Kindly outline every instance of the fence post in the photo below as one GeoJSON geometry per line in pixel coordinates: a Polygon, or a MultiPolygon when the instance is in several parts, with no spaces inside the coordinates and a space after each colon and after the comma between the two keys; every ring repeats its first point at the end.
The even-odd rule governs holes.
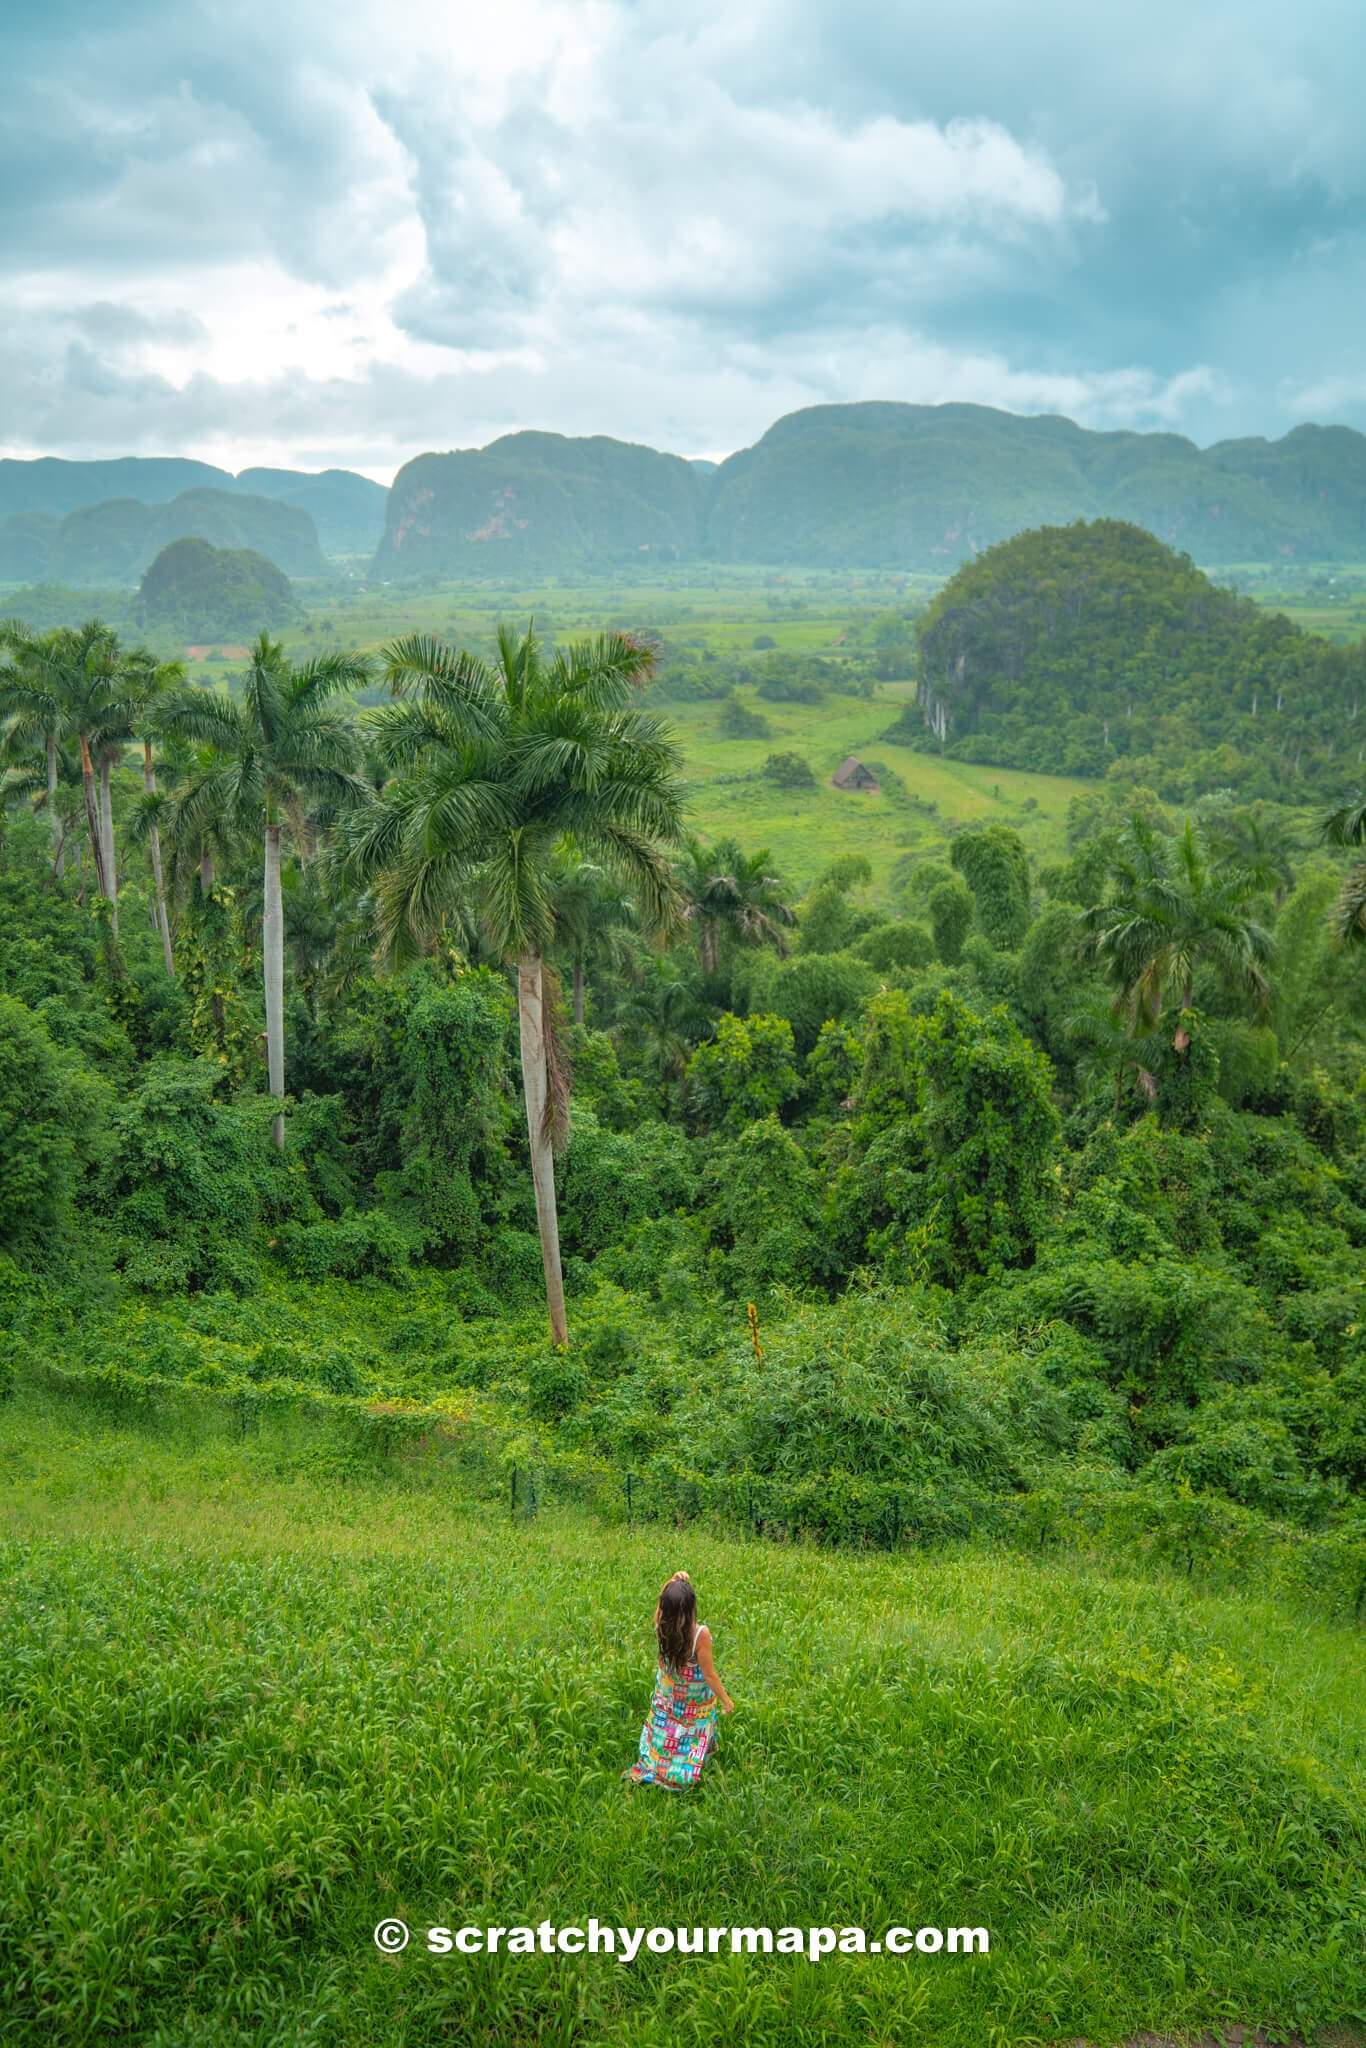
{"type": "Polygon", "coordinates": [[[633,1474],[628,1470],[625,1476],[625,1483],[628,1529],[633,1526],[633,1474]]]}

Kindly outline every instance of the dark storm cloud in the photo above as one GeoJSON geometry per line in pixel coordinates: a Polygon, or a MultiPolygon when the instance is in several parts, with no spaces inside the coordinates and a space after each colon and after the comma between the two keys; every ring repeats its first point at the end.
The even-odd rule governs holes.
{"type": "Polygon", "coordinates": [[[175,447],[387,465],[420,446],[466,444],[518,423],[606,431],[703,452],[739,444],[793,404],[876,395],[1067,411],[1094,424],[1173,425],[1198,437],[1283,429],[1308,411],[1366,426],[1366,358],[1358,317],[1366,275],[1366,161],[1355,132],[1366,76],[1366,31],[1343,3],[1121,6],[967,0],[933,15],[850,0],[766,0],[679,8],[656,0],[508,0],[495,12],[455,14],[437,0],[267,6],[127,0],[117,9],[60,0],[3,28],[8,114],[0,140],[0,438],[17,451],[175,447]]]}

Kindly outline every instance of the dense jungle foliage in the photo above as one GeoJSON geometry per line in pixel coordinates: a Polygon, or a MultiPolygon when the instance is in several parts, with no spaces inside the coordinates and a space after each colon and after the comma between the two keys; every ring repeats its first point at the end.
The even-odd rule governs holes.
{"type": "Polygon", "coordinates": [[[7,635],[5,832],[0,870],[0,1276],[5,1377],[43,1364],[127,1395],[155,1383],[267,1403],[305,1393],[392,1409],[456,1394],[528,1455],[574,1460],[722,1502],[758,1488],[772,1520],[839,1538],[1068,1487],[1160,1517],[1202,1502],[1231,1542],[1329,1540],[1357,1559],[1366,1525],[1366,1144],[1363,811],[1349,802],[1319,835],[1222,790],[1177,811],[1148,789],[1104,784],[1072,806],[1067,859],[1040,867],[1004,824],[945,829],[941,855],[910,862],[896,900],[875,900],[855,850],[796,901],[761,849],[686,838],[666,727],[639,706],[650,650],[612,637],[554,653],[507,634],[486,663],[424,641],[295,668],[263,637],[231,697],[196,690],[97,628],[7,635]],[[552,1346],[544,1317],[559,1274],[570,1341],[552,1346]],[[357,714],[347,694],[381,672],[386,700],[357,714]]]}
{"type": "Polygon", "coordinates": [[[1366,657],[1360,644],[1337,648],[1211,581],[1189,561],[1137,526],[1100,520],[1024,533],[985,552],[950,580],[918,621],[918,704],[907,709],[894,735],[961,759],[1084,776],[1118,775],[1146,783],[1178,803],[1224,786],[1248,800],[1286,801],[1335,791],[1344,779],[1360,778],[1366,739],[1366,657]]]}

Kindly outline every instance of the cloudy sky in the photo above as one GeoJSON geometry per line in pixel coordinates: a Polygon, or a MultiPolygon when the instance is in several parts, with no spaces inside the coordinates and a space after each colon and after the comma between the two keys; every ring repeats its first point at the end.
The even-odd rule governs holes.
{"type": "Polygon", "coordinates": [[[912,6],[874,0],[405,0],[0,0],[5,106],[0,152],[0,453],[189,453],[226,464],[344,465],[382,478],[421,449],[477,445],[519,425],[611,434],[695,455],[724,455],[800,405],[874,397],[1063,412],[1090,425],[1175,429],[1203,442],[1315,420],[1366,426],[1366,23],[1357,0],[1111,0],[958,0],[912,6]]]}

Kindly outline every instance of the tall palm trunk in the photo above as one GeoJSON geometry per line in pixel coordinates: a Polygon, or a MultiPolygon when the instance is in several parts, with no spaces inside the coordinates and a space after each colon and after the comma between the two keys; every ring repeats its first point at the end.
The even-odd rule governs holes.
{"type": "MultiPolygon", "coordinates": [[[[164,886],[159,830],[153,813],[149,833],[149,847],[158,924],[162,939],[164,961],[168,977],[174,978],[174,961],[164,886]]],[[[155,772],[150,741],[144,740],[143,776],[145,793],[150,797],[156,792],[155,772]]]]}
{"type": "MultiPolygon", "coordinates": [[[[268,821],[265,826],[264,847],[263,956],[269,1093],[281,1102],[284,1095],[283,975],[283,919],[280,859],[281,826],[268,821]]],[[[284,1149],[284,1118],[282,1108],[273,1119],[272,1134],[276,1146],[284,1149]]]]}
{"type": "Polygon", "coordinates": [[[573,962],[573,1011],[575,1024],[580,1027],[584,1024],[585,1008],[584,972],[582,955],[576,952],[573,962]]]}
{"type": "Polygon", "coordinates": [[[202,847],[199,859],[199,878],[202,892],[206,898],[214,888],[215,877],[213,855],[208,847],[202,847]]]}
{"type": "Polygon", "coordinates": [[[105,845],[97,796],[94,766],[87,738],[83,732],[78,737],[80,752],[84,806],[98,893],[107,900],[111,894],[105,860],[105,845]]]}
{"type": "Polygon", "coordinates": [[[57,803],[58,772],[57,763],[57,745],[55,733],[50,731],[45,735],[48,810],[54,850],[54,873],[59,879],[64,875],[64,834],[57,803]]]}
{"type": "Polygon", "coordinates": [[[563,1345],[568,1342],[559,1242],[552,1152],[547,1113],[549,1083],[544,1022],[542,962],[539,953],[526,953],[518,960],[518,1004],[522,1071],[534,1189],[552,1342],[563,1345]]]}
{"type": "Polygon", "coordinates": [[[107,885],[105,892],[112,905],[112,924],[115,938],[118,934],[117,878],[112,811],[111,776],[113,756],[107,749],[102,754],[99,770],[99,821],[102,841],[103,861],[107,885]]]}

